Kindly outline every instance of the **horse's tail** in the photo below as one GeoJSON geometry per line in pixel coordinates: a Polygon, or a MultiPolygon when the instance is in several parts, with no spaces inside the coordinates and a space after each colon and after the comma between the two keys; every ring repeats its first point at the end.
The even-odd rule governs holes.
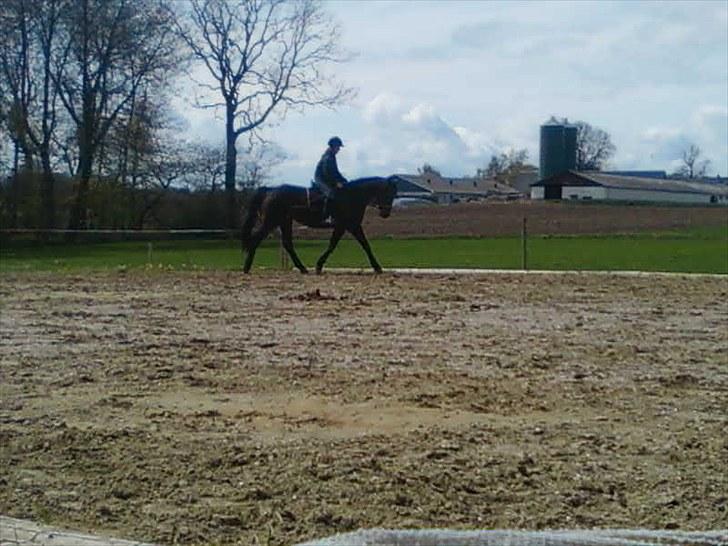
{"type": "Polygon", "coordinates": [[[266,188],[259,188],[254,194],[247,207],[247,215],[242,223],[241,230],[241,241],[243,253],[248,249],[251,234],[257,220],[262,204],[267,193],[266,188]]]}

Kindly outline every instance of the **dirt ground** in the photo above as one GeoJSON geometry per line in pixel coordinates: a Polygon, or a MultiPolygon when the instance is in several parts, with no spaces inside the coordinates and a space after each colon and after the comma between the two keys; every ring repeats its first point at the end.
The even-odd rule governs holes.
{"type": "Polygon", "coordinates": [[[45,274],[4,275],[0,287],[0,513],[85,531],[159,543],[269,545],[289,544],[363,527],[542,528],[636,527],[691,530],[725,528],[728,521],[728,361],[728,279],[716,277],[504,274],[481,276],[257,273],[244,277],[236,273],[119,272],[82,277],[45,274]]]}
{"type": "MultiPolygon", "coordinates": [[[[645,205],[624,206],[536,201],[464,203],[447,206],[415,206],[396,209],[388,219],[380,219],[374,209],[368,209],[364,226],[368,237],[409,237],[418,238],[452,236],[484,237],[520,235],[525,216],[529,233],[542,235],[631,233],[637,231],[656,231],[706,226],[722,226],[728,228],[728,207],[649,206],[645,205]]],[[[321,230],[298,229],[296,237],[321,237],[321,230]]]]}

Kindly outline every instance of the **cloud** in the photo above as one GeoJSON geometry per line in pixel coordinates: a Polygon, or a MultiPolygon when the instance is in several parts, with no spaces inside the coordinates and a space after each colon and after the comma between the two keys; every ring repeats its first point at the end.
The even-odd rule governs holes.
{"type": "Polygon", "coordinates": [[[696,110],[691,119],[692,126],[707,140],[714,140],[724,142],[728,141],[728,107],[724,106],[710,105],[705,105],[696,110]]]}
{"type": "Polygon", "coordinates": [[[409,103],[401,97],[390,93],[383,93],[374,97],[363,107],[362,118],[367,124],[368,136],[357,151],[357,160],[367,166],[413,172],[426,163],[431,164],[445,173],[456,176],[474,173],[476,169],[485,165],[496,149],[487,136],[470,127],[454,126],[444,119],[433,105],[425,102],[409,103]]]}
{"type": "Polygon", "coordinates": [[[644,131],[643,136],[643,140],[648,147],[652,150],[650,157],[655,160],[660,161],[670,161],[679,159],[683,151],[689,147],[691,143],[691,139],[683,130],[675,128],[657,127],[651,127],[644,131]]]}
{"type": "Polygon", "coordinates": [[[701,150],[701,157],[711,161],[711,166],[718,172],[726,173],[726,155],[725,146],[728,141],[728,107],[713,105],[705,105],[696,109],[682,127],[668,126],[654,126],[647,129],[642,133],[640,145],[647,151],[651,161],[662,163],[663,168],[670,170],[680,166],[683,152],[693,145],[698,146],[701,150]]]}
{"type": "Polygon", "coordinates": [[[372,124],[387,124],[395,123],[401,117],[403,108],[402,102],[400,98],[390,93],[380,93],[365,106],[362,114],[365,121],[372,124]]]}

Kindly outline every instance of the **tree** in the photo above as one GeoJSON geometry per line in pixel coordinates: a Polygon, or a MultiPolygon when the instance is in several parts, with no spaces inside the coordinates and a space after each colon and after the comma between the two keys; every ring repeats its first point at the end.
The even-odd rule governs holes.
{"type": "Polygon", "coordinates": [[[212,144],[205,142],[198,142],[193,145],[191,153],[195,159],[197,176],[189,182],[189,187],[197,191],[205,191],[211,194],[215,194],[222,185],[224,179],[225,167],[225,147],[219,144],[212,144]]]}
{"type": "Polygon", "coordinates": [[[528,158],[528,153],[526,149],[517,150],[513,149],[507,152],[492,156],[488,165],[485,169],[478,169],[476,172],[476,177],[494,179],[505,183],[510,184],[512,180],[524,167],[528,158]]]}
{"type": "Polygon", "coordinates": [[[0,13],[0,93],[3,103],[3,121],[13,146],[12,177],[7,199],[11,226],[16,228],[18,220],[18,206],[20,191],[20,156],[23,155],[23,169],[31,172],[33,165],[33,153],[30,140],[27,136],[27,113],[33,100],[33,90],[32,72],[30,68],[30,44],[32,32],[31,9],[21,0],[12,0],[0,13]]]}
{"type": "Polygon", "coordinates": [[[29,112],[36,92],[32,62],[32,56],[34,25],[31,6],[23,0],[10,0],[0,13],[0,78],[4,113],[3,118],[6,124],[6,128],[15,147],[22,153],[26,170],[33,170],[33,153],[32,144],[28,136],[28,124],[29,112]]]}
{"type": "Polygon", "coordinates": [[[57,90],[52,81],[52,53],[58,38],[58,25],[61,11],[67,7],[67,0],[10,0],[5,6],[0,22],[0,35],[4,43],[0,51],[0,70],[7,87],[6,94],[9,130],[18,148],[23,151],[25,170],[33,170],[40,159],[42,174],[41,180],[42,224],[45,228],[55,228],[55,206],[54,191],[55,181],[52,162],[53,144],[57,123],[57,90]]]}
{"type": "Polygon", "coordinates": [[[271,169],[282,162],[285,158],[285,154],[278,148],[264,141],[251,141],[244,154],[239,162],[239,167],[242,172],[242,179],[238,185],[245,190],[251,190],[259,186],[269,177],[271,169]]]}
{"type": "Polygon", "coordinates": [[[153,0],[78,0],[69,3],[60,20],[64,27],[65,45],[56,49],[54,81],[59,90],[59,96],[75,127],[78,151],[78,187],[69,222],[70,229],[85,228],[89,185],[94,163],[111,128],[124,110],[128,108],[142,85],[156,78],[161,80],[179,66],[178,47],[175,39],[169,10],[153,0]]]}
{"type": "Polygon", "coordinates": [[[435,168],[435,167],[428,163],[425,163],[422,167],[418,168],[418,172],[421,174],[431,174],[440,177],[442,176],[439,170],[435,168]]]}
{"type": "Polygon", "coordinates": [[[326,64],[344,61],[338,45],[339,30],[324,13],[316,0],[301,0],[294,2],[283,0],[191,0],[186,20],[178,25],[178,30],[195,58],[204,65],[215,84],[201,86],[220,95],[222,100],[198,104],[202,108],[223,108],[225,115],[226,163],[225,173],[226,217],[228,227],[234,227],[236,220],[235,185],[237,158],[236,142],[241,135],[257,131],[269,120],[274,111],[284,117],[288,108],[303,108],[313,106],[333,107],[348,97],[352,92],[325,75],[322,70],[326,64]]]}
{"type": "Polygon", "coordinates": [[[687,150],[683,150],[681,159],[683,164],[675,171],[674,175],[683,178],[691,179],[696,178],[703,178],[706,174],[711,160],[701,160],[700,157],[702,153],[701,149],[692,143],[687,150]]]}
{"type": "Polygon", "coordinates": [[[611,141],[610,135],[602,129],[596,128],[583,121],[578,121],[572,124],[577,127],[576,170],[582,171],[595,170],[601,170],[605,167],[607,160],[614,155],[616,148],[611,141]]]}

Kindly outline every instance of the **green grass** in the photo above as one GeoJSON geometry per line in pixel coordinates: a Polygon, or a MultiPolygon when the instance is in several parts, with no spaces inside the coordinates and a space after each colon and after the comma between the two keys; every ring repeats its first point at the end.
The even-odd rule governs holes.
{"type": "MultiPolygon", "coordinates": [[[[528,269],[581,270],[626,270],[692,272],[728,274],[728,228],[702,228],[688,231],[610,236],[531,236],[528,242],[528,269]]],[[[3,243],[0,253],[0,272],[106,270],[133,268],[189,270],[202,269],[238,270],[242,266],[238,241],[196,241],[117,242],[109,243],[40,245],[32,243],[3,243]]],[[[384,268],[416,267],[521,269],[521,242],[519,238],[498,238],[398,239],[380,239],[370,241],[375,254],[384,268]]],[[[327,262],[327,267],[369,267],[364,253],[355,241],[345,238],[327,262]]],[[[279,268],[280,260],[278,241],[272,238],[263,243],[256,256],[255,268],[279,268]]],[[[302,261],[312,268],[326,245],[325,241],[297,240],[295,244],[302,261]]]]}

